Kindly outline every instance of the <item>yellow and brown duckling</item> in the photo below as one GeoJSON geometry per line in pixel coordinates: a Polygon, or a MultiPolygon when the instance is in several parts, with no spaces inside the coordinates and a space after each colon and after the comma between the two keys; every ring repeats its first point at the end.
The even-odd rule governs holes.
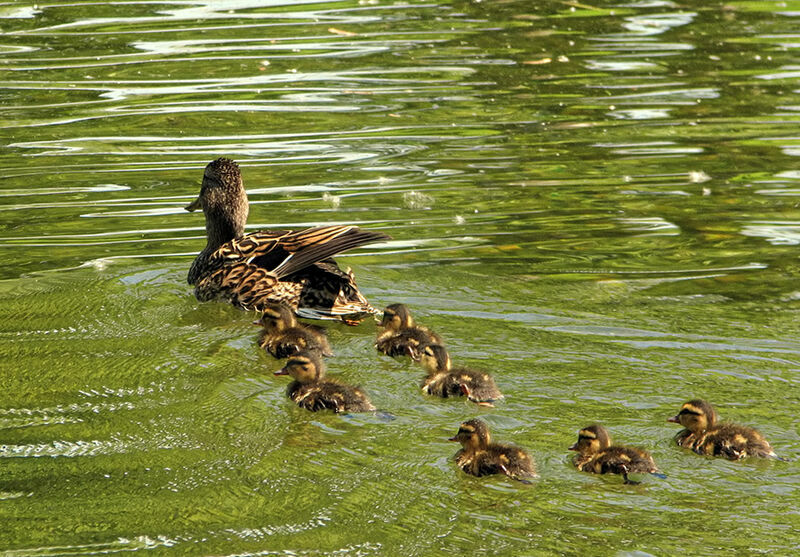
{"type": "Polygon", "coordinates": [[[461,443],[462,447],[455,455],[454,459],[456,463],[464,472],[476,476],[482,476],[494,474],[504,474],[513,479],[528,483],[526,479],[537,477],[534,461],[526,451],[516,446],[509,444],[493,443],[487,424],[478,418],[461,423],[457,434],[448,440],[461,443]]]}
{"type": "Polygon", "coordinates": [[[600,474],[611,473],[622,475],[625,483],[636,483],[628,479],[628,474],[639,473],[657,474],[658,470],[652,457],[648,452],[638,448],[613,444],[610,436],[606,428],[599,424],[595,424],[579,430],[578,441],[568,448],[579,453],[573,459],[574,465],[581,471],[600,474]]]}
{"type": "Polygon", "coordinates": [[[766,458],[779,458],[765,438],[756,430],[745,426],[729,423],[717,423],[718,418],[715,409],[707,402],[700,399],[694,399],[683,404],[678,414],[667,419],[667,421],[681,424],[685,428],[676,435],[675,440],[679,446],[688,448],[701,455],[721,456],[731,460],[737,460],[752,456],[766,458]]]}
{"type": "Polygon", "coordinates": [[[380,324],[384,329],[378,333],[375,345],[378,351],[393,357],[400,356],[410,356],[416,359],[419,348],[424,345],[433,343],[443,344],[441,337],[426,327],[416,324],[408,309],[404,304],[397,303],[387,306],[384,310],[383,317],[380,324]]]}
{"type": "Polygon", "coordinates": [[[427,394],[444,398],[465,396],[469,400],[484,406],[492,406],[494,401],[501,400],[504,396],[498,388],[493,378],[487,373],[462,367],[453,368],[447,351],[441,344],[428,344],[421,348],[419,355],[419,361],[428,374],[422,382],[422,390],[427,394]]]}
{"type": "Polygon", "coordinates": [[[378,313],[361,294],[350,271],[342,271],[331,258],[335,254],[369,243],[390,238],[383,233],[364,230],[354,226],[325,226],[296,231],[260,231],[245,235],[244,231],[249,211],[249,204],[238,165],[230,159],[220,158],[206,165],[199,198],[186,207],[187,211],[204,210],[208,243],[191,265],[188,275],[188,283],[195,286],[195,295],[199,301],[223,299],[241,308],[259,310],[269,303],[285,303],[303,317],[319,319],[336,319],[353,324],[369,315],[378,313]]]}
{"type": "Polygon", "coordinates": [[[263,309],[263,315],[255,324],[263,325],[263,330],[259,338],[258,344],[274,357],[280,359],[286,358],[304,350],[319,350],[324,357],[333,355],[324,328],[298,322],[292,310],[284,304],[266,304],[263,309]]]}
{"type": "Polygon", "coordinates": [[[358,387],[347,385],[334,380],[325,378],[325,367],[318,350],[306,350],[291,356],[284,367],[280,370],[275,372],[275,375],[290,375],[294,380],[287,389],[287,396],[299,406],[308,410],[315,411],[326,409],[333,409],[336,413],[349,412],[367,412],[376,410],[364,391],[358,387]]]}

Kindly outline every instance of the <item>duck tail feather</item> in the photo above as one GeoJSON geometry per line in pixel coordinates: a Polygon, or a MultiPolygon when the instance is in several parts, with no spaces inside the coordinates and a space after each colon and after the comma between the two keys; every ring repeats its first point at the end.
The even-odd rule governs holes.
{"type": "Polygon", "coordinates": [[[336,226],[334,227],[322,227],[301,231],[296,238],[289,238],[281,243],[291,252],[272,272],[278,279],[299,271],[314,263],[328,258],[334,255],[365,244],[388,239],[388,235],[378,232],[364,230],[354,226],[336,226]]]}

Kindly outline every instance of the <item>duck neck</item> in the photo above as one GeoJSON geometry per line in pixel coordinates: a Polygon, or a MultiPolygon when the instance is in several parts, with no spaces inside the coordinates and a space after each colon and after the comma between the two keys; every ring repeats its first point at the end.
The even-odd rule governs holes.
{"type": "Polygon", "coordinates": [[[234,239],[244,235],[244,220],[238,219],[232,214],[224,212],[208,212],[206,216],[207,246],[204,251],[210,253],[214,251],[224,244],[234,239]]]}

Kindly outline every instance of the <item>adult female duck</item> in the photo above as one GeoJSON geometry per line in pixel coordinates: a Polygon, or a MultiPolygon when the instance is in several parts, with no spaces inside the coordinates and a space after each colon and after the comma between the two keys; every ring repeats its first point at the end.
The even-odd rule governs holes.
{"type": "Polygon", "coordinates": [[[378,313],[359,291],[351,270],[342,271],[331,258],[334,254],[372,242],[389,239],[386,234],[361,229],[355,226],[326,226],[297,231],[260,231],[245,235],[244,230],[249,210],[249,206],[238,165],[230,159],[220,158],[206,165],[199,198],[186,207],[187,211],[204,210],[208,243],[194,261],[188,273],[188,283],[195,286],[195,296],[201,301],[224,299],[243,309],[260,309],[269,303],[284,303],[302,317],[321,319],[336,319],[353,325],[368,315],[378,313]]]}

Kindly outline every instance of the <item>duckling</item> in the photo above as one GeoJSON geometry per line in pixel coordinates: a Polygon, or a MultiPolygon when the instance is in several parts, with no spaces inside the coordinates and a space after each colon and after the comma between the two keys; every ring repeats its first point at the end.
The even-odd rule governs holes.
{"type": "Polygon", "coordinates": [[[302,408],[313,411],[325,409],[333,409],[336,413],[349,412],[367,412],[376,410],[364,391],[359,388],[348,385],[329,379],[324,378],[325,368],[318,350],[305,350],[291,356],[284,367],[273,374],[278,375],[290,375],[294,380],[287,389],[287,396],[302,408]]]}
{"type": "Polygon", "coordinates": [[[427,394],[445,398],[457,396],[465,396],[469,400],[484,406],[492,406],[494,401],[504,398],[491,376],[484,372],[461,367],[452,368],[450,357],[446,349],[441,344],[427,344],[420,350],[420,362],[428,374],[422,382],[422,390],[427,394]]]}
{"type": "Polygon", "coordinates": [[[433,343],[443,344],[441,337],[426,327],[415,324],[414,320],[406,305],[399,303],[386,306],[380,325],[385,329],[378,334],[375,345],[378,351],[393,357],[407,355],[415,358],[420,346],[433,343]]]}
{"type": "Polygon", "coordinates": [[[756,430],[748,427],[730,423],[717,423],[717,414],[713,407],[705,400],[695,399],[684,403],[676,416],[668,418],[667,421],[683,425],[685,429],[678,433],[675,438],[678,445],[690,449],[699,454],[704,455],[722,456],[730,460],[737,460],[752,456],[766,458],[779,458],[765,438],[756,430]]]}
{"type": "Polygon", "coordinates": [[[263,314],[259,321],[254,322],[254,324],[261,324],[264,328],[257,343],[275,358],[282,359],[306,349],[318,349],[323,356],[333,356],[324,328],[298,322],[294,314],[289,307],[284,304],[266,304],[263,309],[263,314]]]}
{"type": "Polygon", "coordinates": [[[568,448],[579,453],[573,459],[574,465],[581,471],[602,474],[608,473],[621,474],[626,484],[639,483],[629,480],[628,474],[635,473],[645,473],[656,474],[658,470],[651,455],[642,449],[619,445],[612,445],[612,440],[606,428],[598,424],[581,429],[578,434],[578,441],[568,448]]]}
{"type": "Polygon", "coordinates": [[[195,296],[200,301],[223,299],[243,309],[263,309],[267,303],[285,303],[302,317],[341,320],[349,324],[355,324],[369,315],[378,313],[361,294],[350,271],[342,271],[330,256],[369,243],[390,238],[385,234],[344,225],[316,227],[298,231],[260,231],[245,235],[244,230],[249,211],[249,205],[238,164],[229,159],[219,158],[206,165],[199,197],[184,209],[191,212],[202,208],[206,221],[207,244],[191,265],[187,279],[189,284],[195,286],[195,296]]]}
{"type": "Polygon", "coordinates": [[[479,419],[473,419],[468,421],[461,423],[457,434],[448,440],[462,443],[462,448],[454,456],[455,463],[465,472],[475,476],[481,476],[502,473],[513,479],[529,484],[526,478],[538,477],[533,460],[525,450],[510,444],[493,443],[486,423],[479,419]]]}

